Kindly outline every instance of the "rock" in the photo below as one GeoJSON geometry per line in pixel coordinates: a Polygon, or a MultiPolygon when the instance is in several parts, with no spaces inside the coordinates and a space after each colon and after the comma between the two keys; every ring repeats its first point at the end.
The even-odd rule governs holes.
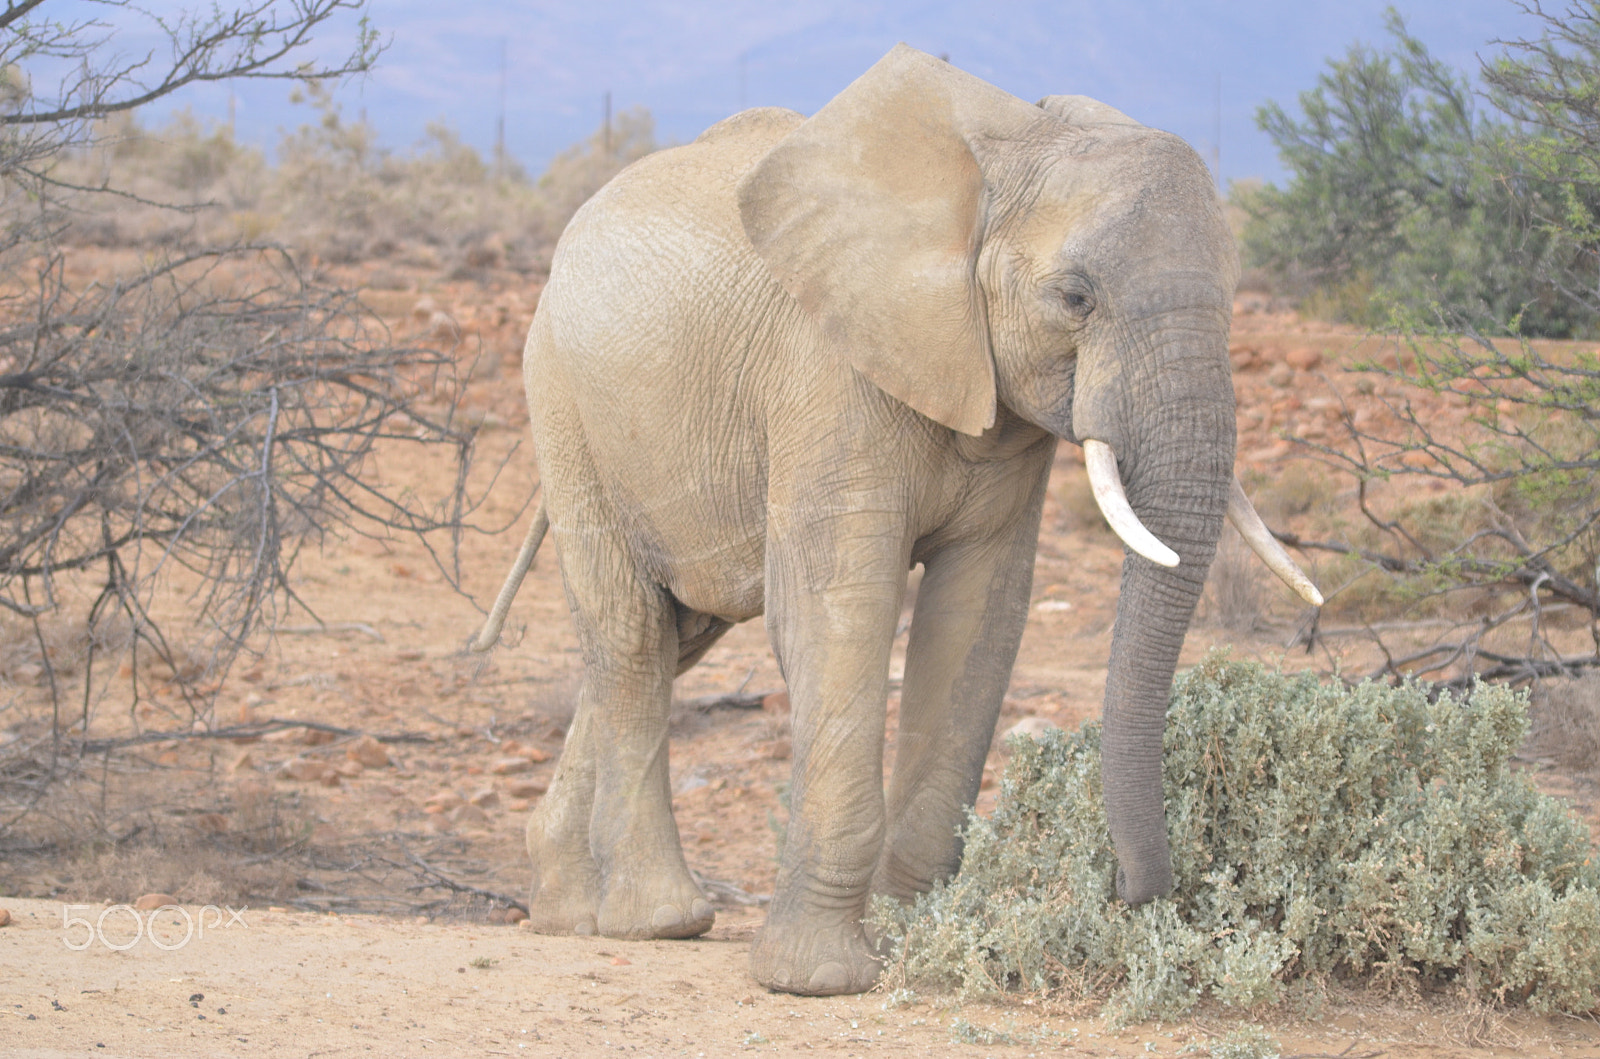
{"type": "Polygon", "coordinates": [[[787,691],[777,691],[764,696],[762,703],[762,710],[767,713],[776,714],[789,714],[791,705],[787,691]]]}
{"type": "Polygon", "coordinates": [[[550,761],[552,756],[549,752],[537,747],[531,747],[525,746],[519,751],[519,755],[525,757],[535,763],[544,763],[550,761]]]}
{"type": "Polygon", "coordinates": [[[620,956],[615,956],[610,959],[610,964],[614,966],[631,966],[631,961],[624,957],[620,956]]]}
{"type": "Polygon", "coordinates": [[[280,775],[291,780],[306,782],[322,782],[327,775],[333,775],[337,781],[337,775],[330,766],[323,762],[296,757],[285,762],[280,770],[280,775]]]}
{"type": "Polygon", "coordinates": [[[490,772],[497,775],[504,775],[526,771],[534,764],[529,758],[520,756],[497,758],[490,766],[490,772]]]}
{"type": "Polygon", "coordinates": [[[488,823],[488,816],[483,809],[474,804],[466,803],[455,808],[450,814],[451,820],[458,825],[483,825],[488,823]]]}
{"type": "Polygon", "coordinates": [[[786,738],[777,738],[763,745],[761,749],[761,756],[774,760],[789,760],[792,756],[792,745],[790,740],[786,738]]]}
{"type": "Polygon", "coordinates": [[[229,830],[229,821],[225,815],[218,813],[201,813],[192,818],[192,822],[198,830],[212,834],[221,834],[229,830]]]}
{"type": "Polygon", "coordinates": [[[456,809],[467,802],[456,792],[449,790],[445,790],[437,793],[425,800],[424,805],[433,812],[446,812],[456,809]]]}
{"type": "Polygon", "coordinates": [[[324,765],[324,772],[317,782],[326,787],[339,787],[343,781],[340,773],[330,766],[324,765]]]}
{"type": "Polygon", "coordinates": [[[528,916],[526,912],[519,908],[512,908],[506,909],[502,921],[508,925],[515,926],[527,920],[528,916]]]}
{"type": "Polygon", "coordinates": [[[364,771],[364,767],[359,761],[348,759],[335,763],[331,767],[341,776],[347,778],[356,778],[362,775],[364,771]]]}
{"type": "Polygon", "coordinates": [[[467,267],[475,269],[485,269],[497,266],[503,257],[503,248],[494,240],[486,240],[467,247],[463,256],[463,261],[467,267]]]}
{"type": "Polygon", "coordinates": [[[530,809],[530,803],[527,799],[519,798],[513,798],[507,802],[506,807],[510,812],[519,813],[530,809]]]}
{"type": "Polygon", "coordinates": [[[230,767],[232,772],[238,773],[238,772],[254,770],[256,766],[254,759],[251,753],[247,750],[240,753],[236,756],[230,767]]]}
{"type": "Polygon", "coordinates": [[[427,329],[430,336],[437,340],[442,341],[454,342],[459,341],[461,334],[459,326],[454,318],[447,313],[440,311],[432,314],[427,321],[427,329]]]}
{"type": "Polygon", "coordinates": [[[160,893],[149,893],[141,896],[134,901],[133,906],[138,911],[151,911],[169,905],[180,905],[178,899],[170,894],[160,893]]]}
{"type": "Polygon", "coordinates": [[[1287,387],[1292,383],[1294,374],[1293,369],[1285,363],[1280,363],[1273,366],[1267,375],[1267,382],[1275,388],[1282,389],[1287,387]]]}
{"type": "Polygon", "coordinates": [[[548,789],[548,780],[527,778],[513,781],[507,785],[506,789],[509,796],[518,799],[531,799],[544,794],[548,789]]]}
{"type": "Polygon", "coordinates": [[[368,768],[380,768],[389,766],[391,762],[387,749],[371,735],[363,735],[346,748],[346,757],[368,768]]]}
{"type": "Polygon", "coordinates": [[[499,804],[499,794],[492,788],[482,788],[469,795],[467,801],[473,805],[483,808],[493,807],[499,804]]]}
{"type": "Polygon", "coordinates": [[[337,734],[333,732],[311,728],[306,728],[300,742],[308,746],[319,746],[331,743],[337,738],[337,734]]]}
{"type": "Polygon", "coordinates": [[[1020,736],[1031,738],[1037,738],[1047,731],[1060,728],[1054,722],[1041,717],[1030,716],[1023,718],[1005,732],[1005,738],[1020,736]]]}
{"type": "Polygon", "coordinates": [[[427,321],[436,313],[440,312],[440,306],[432,297],[424,296],[413,305],[411,312],[412,316],[420,322],[427,321]]]}
{"type": "Polygon", "coordinates": [[[1298,348],[1289,351],[1285,356],[1284,361],[1293,368],[1303,371],[1313,371],[1322,363],[1322,354],[1314,350],[1305,348],[1298,348]]]}
{"type": "MultiPolygon", "coordinates": [[[[10,924],[12,919],[11,913],[6,909],[0,907],[0,927],[4,927],[10,924]]],[[[525,913],[523,918],[526,918],[525,913]]]]}

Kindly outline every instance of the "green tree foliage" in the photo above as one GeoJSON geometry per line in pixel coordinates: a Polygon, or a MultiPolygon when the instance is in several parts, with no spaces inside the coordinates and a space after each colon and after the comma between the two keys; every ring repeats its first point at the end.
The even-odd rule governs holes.
{"type": "Polygon", "coordinates": [[[1367,325],[1383,325],[1393,305],[1419,309],[1443,306],[1454,321],[1496,331],[1513,321],[1524,334],[1563,336],[1583,332],[1595,323],[1595,304],[1565,294],[1571,275],[1587,259],[1571,228],[1549,223],[1569,201],[1566,191],[1540,159],[1551,152],[1550,136],[1538,134],[1516,112],[1512,67],[1531,80],[1539,77],[1528,64],[1506,66],[1501,84],[1483,109],[1468,79],[1433,57],[1391,8],[1388,17],[1390,47],[1378,49],[1358,44],[1320,76],[1316,87],[1300,96],[1299,119],[1274,102],[1261,107],[1257,123],[1272,137],[1292,178],[1284,188],[1239,189],[1235,198],[1250,217],[1243,238],[1250,263],[1286,278],[1293,292],[1316,295],[1312,308],[1367,325]]]}
{"type": "Polygon", "coordinates": [[[1364,981],[1397,989],[1453,986],[1474,997],[1585,1014],[1600,1008],[1600,881],[1585,827],[1561,802],[1538,793],[1524,774],[1507,767],[1527,728],[1525,698],[1499,685],[1480,685],[1469,698],[1430,697],[1422,686],[1320,682],[1310,674],[1289,677],[1215,653],[1175,682],[1164,742],[1164,792],[1177,886],[1174,896],[1132,910],[1115,898],[1115,861],[1104,820],[1099,726],[1014,741],[998,804],[990,818],[970,818],[960,874],[906,908],[880,901],[875,913],[892,946],[891,979],[956,987],[966,996],[1040,992],[1106,999],[1108,1015],[1127,1021],[1178,1016],[1205,997],[1246,1009],[1295,995],[1313,999],[1332,980],[1364,981]]]}
{"type": "Polygon", "coordinates": [[[1442,676],[1460,690],[1479,677],[1526,681],[1600,663],[1600,363],[1592,352],[1532,341],[1540,337],[1592,337],[1600,324],[1600,10],[1593,0],[1551,14],[1534,2],[1522,6],[1540,32],[1508,43],[1483,67],[1479,90],[1434,60],[1391,11],[1389,49],[1354,48],[1301,97],[1301,119],[1271,104],[1259,116],[1294,176],[1286,186],[1240,195],[1251,216],[1243,235],[1250,260],[1312,293],[1306,307],[1391,331],[1397,340],[1383,355],[1355,368],[1389,378],[1379,386],[1363,379],[1365,393],[1381,392],[1387,416],[1344,415],[1345,438],[1308,446],[1355,477],[1366,526],[1333,541],[1280,536],[1299,547],[1343,554],[1341,576],[1394,578],[1391,595],[1461,619],[1431,642],[1384,645],[1385,674],[1442,676]],[[1554,602],[1587,613],[1594,650],[1572,655],[1572,639],[1552,638],[1543,608],[1554,602]],[[1407,486],[1420,478],[1448,484],[1468,517],[1444,526],[1407,486]],[[1435,412],[1445,402],[1471,409],[1465,426],[1443,426],[1435,412]]]}

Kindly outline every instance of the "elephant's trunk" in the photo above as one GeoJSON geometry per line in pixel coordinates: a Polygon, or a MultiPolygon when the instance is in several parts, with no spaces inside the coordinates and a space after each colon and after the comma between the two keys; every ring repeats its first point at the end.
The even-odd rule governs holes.
{"type": "Polygon", "coordinates": [[[1185,342],[1171,341],[1150,370],[1126,379],[1120,408],[1146,410],[1144,414],[1117,424],[1119,472],[1130,506],[1142,525],[1180,558],[1175,566],[1162,565],[1131,550],[1125,558],[1107,682],[1103,724],[1103,783],[1107,818],[1119,861],[1118,894],[1133,904],[1170,892],[1173,882],[1162,795],[1162,745],[1173,674],[1220,535],[1234,478],[1235,434],[1233,391],[1226,360],[1225,331],[1219,349],[1198,348],[1191,330],[1185,342]]]}

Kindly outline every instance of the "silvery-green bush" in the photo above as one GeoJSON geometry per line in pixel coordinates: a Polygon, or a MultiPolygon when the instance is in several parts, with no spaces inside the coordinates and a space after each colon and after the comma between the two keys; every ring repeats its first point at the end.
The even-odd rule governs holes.
{"type": "Polygon", "coordinates": [[[882,901],[874,912],[893,953],[890,973],[908,983],[950,985],[967,997],[1018,991],[1107,998],[1107,1014],[1117,1021],[1176,1016],[1204,997],[1245,1007],[1278,1001],[1288,989],[1320,991],[1331,980],[1465,990],[1476,997],[1577,1014],[1600,1009],[1600,881],[1583,824],[1506,764],[1527,731],[1526,697],[1499,685],[1480,685],[1465,702],[1443,693],[1430,703],[1425,687],[1321,682],[1313,675],[1288,676],[1216,653],[1175,681],[1165,740],[1165,795],[1176,879],[1175,895],[1132,910],[1115,898],[1115,863],[1102,808],[1100,727],[1015,741],[995,812],[967,823],[964,865],[957,876],[904,909],[882,901]]]}

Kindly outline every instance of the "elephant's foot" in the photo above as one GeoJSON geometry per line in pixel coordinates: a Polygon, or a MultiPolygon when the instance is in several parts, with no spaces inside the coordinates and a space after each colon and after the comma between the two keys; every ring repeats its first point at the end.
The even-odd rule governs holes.
{"type": "Polygon", "coordinates": [[[608,880],[604,896],[600,903],[596,922],[600,933],[608,937],[627,939],[671,939],[695,937],[708,931],[714,923],[714,909],[683,868],[614,872],[608,880]]]}
{"type": "Polygon", "coordinates": [[[572,885],[545,872],[544,877],[537,879],[530,899],[526,927],[540,934],[575,935],[589,936],[597,933],[598,905],[598,878],[590,885],[572,885]]]}
{"type": "Polygon", "coordinates": [[[859,920],[853,917],[843,922],[829,922],[819,918],[798,917],[785,922],[768,922],[757,937],[751,949],[751,972],[761,984],[776,991],[815,996],[861,993],[873,988],[882,970],[882,962],[874,953],[859,920]]]}
{"type": "Polygon", "coordinates": [[[551,828],[549,816],[542,808],[530,818],[526,833],[526,844],[533,866],[533,874],[527,927],[537,933],[596,935],[601,888],[600,874],[582,832],[551,828]]]}

